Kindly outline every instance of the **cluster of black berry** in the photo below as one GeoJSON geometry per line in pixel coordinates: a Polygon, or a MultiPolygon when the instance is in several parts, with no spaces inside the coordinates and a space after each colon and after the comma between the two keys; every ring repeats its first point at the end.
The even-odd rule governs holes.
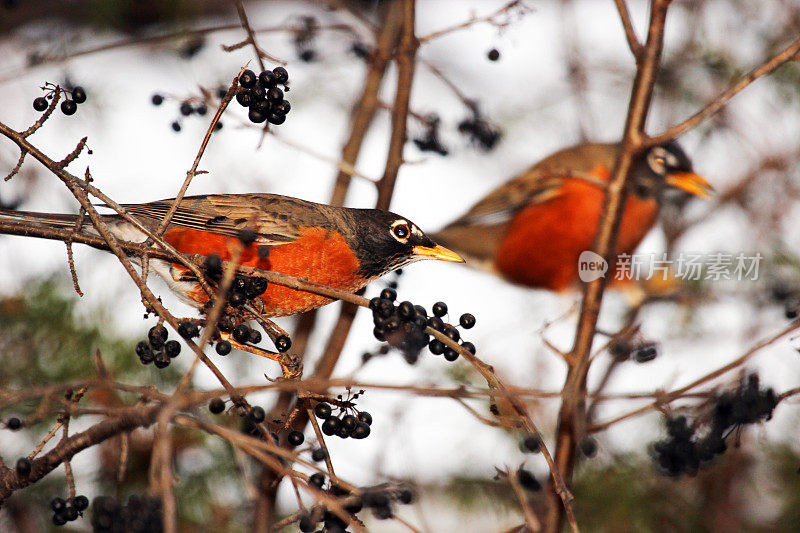
{"type": "Polygon", "coordinates": [[[659,352],[659,345],[654,342],[645,341],[635,342],[627,338],[621,338],[611,342],[609,346],[609,353],[619,362],[631,359],[638,363],[643,363],[651,361],[657,357],[659,352]]]}
{"type": "Polygon", "coordinates": [[[64,499],[59,497],[54,498],[50,503],[50,507],[54,513],[52,520],[54,525],[61,526],[68,522],[77,520],[89,506],[89,501],[87,497],[82,495],[78,495],[73,498],[64,499]]]}
{"type": "MultiPolygon", "coordinates": [[[[195,115],[199,117],[205,116],[208,112],[207,106],[204,102],[194,103],[192,98],[180,102],[178,108],[179,113],[183,117],[189,117],[195,115]]],[[[165,101],[165,97],[157,92],[151,97],[151,101],[154,106],[161,106],[165,101]]],[[[179,118],[172,122],[171,126],[174,132],[179,132],[183,129],[179,118]]],[[[222,122],[218,121],[215,126],[215,129],[218,130],[222,128],[222,122]]]]}
{"type": "Polygon", "coordinates": [[[421,152],[433,152],[445,157],[449,153],[446,147],[442,144],[439,137],[440,119],[437,115],[431,115],[426,122],[426,130],[423,136],[413,140],[414,143],[421,152]]]}
{"type": "MultiPolygon", "coordinates": [[[[339,412],[338,415],[333,414],[333,409],[329,403],[323,402],[318,403],[314,408],[315,415],[322,420],[321,429],[324,434],[328,436],[337,436],[344,439],[348,438],[359,439],[367,438],[371,433],[372,416],[366,411],[357,411],[352,405],[351,400],[357,399],[365,391],[360,391],[348,400],[342,402],[342,406],[338,407],[339,412]]],[[[340,394],[339,399],[343,399],[340,394]]]]}
{"type": "Polygon", "coordinates": [[[487,151],[492,150],[501,138],[501,133],[497,128],[484,119],[477,105],[474,104],[470,106],[471,110],[471,116],[461,121],[458,126],[458,131],[468,137],[471,141],[487,151]]]}
{"type": "Polygon", "coordinates": [[[56,93],[61,92],[65,98],[59,107],[64,115],[73,115],[77,110],[79,104],[84,103],[87,99],[86,91],[81,86],[76,86],[69,90],[47,82],[43,88],[46,92],[45,96],[41,96],[34,99],[33,104],[34,109],[39,112],[45,111],[49,106],[48,100],[52,100],[56,93]]]}
{"type": "Polygon", "coordinates": [[[668,438],[654,443],[651,448],[655,462],[662,471],[671,476],[678,476],[684,473],[694,473],[701,465],[710,461],[717,455],[722,454],[727,449],[726,438],[735,429],[742,425],[756,423],[770,418],[778,400],[772,388],[760,389],[758,375],[752,374],[741,381],[736,390],[723,393],[715,398],[709,423],[704,436],[697,436],[697,428],[690,426],[685,416],[669,417],[666,422],[668,438]]]}
{"type": "MultiPolygon", "coordinates": [[[[394,514],[393,506],[394,502],[404,505],[412,504],[415,499],[414,492],[408,487],[374,487],[363,489],[360,496],[353,495],[350,491],[332,483],[327,492],[340,501],[342,508],[354,517],[365,508],[370,509],[375,517],[382,520],[392,518],[394,514]]],[[[322,523],[323,531],[327,533],[346,533],[347,522],[328,510],[323,510],[322,512],[306,513],[299,518],[298,525],[301,532],[308,533],[313,532],[320,522],[322,523]]],[[[321,489],[325,481],[324,474],[316,473],[309,478],[309,482],[321,489]]]]}
{"type": "Polygon", "coordinates": [[[796,319],[799,315],[800,311],[800,286],[795,279],[776,278],[770,282],[769,289],[770,295],[772,299],[783,306],[785,315],[787,319],[792,320],[796,319]]]}
{"type": "MultiPolygon", "coordinates": [[[[242,306],[249,301],[259,297],[267,290],[268,284],[267,279],[256,277],[250,277],[237,274],[234,278],[228,293],[228,305],[237,308],[242,306]]],[[[209,279],[217,283],[221,280],[223,275],[222,262],[219,256],[215,254],[211,254],[206,259],[204,263],[204,269],[209,279]]]]}
{"type": "Polygon", "coordinates": [[[240,105],[249,109],[248,118],[252,123],[263,123],[267,121],[271,124],[278,125],[283,124],[291,108],[289,101],[284,99],[284,90],[288,91],[288,83],[289,77],[286,69],[280,66],[273,69],[261,72],[258,76],[251,70],[245,70],[239,77],[240,88],[236,96],[236,100],[240,105]],[[284,85],[283,91],[277,85],[284,85]]]}
{"type": "MultiPolygon", "coordinates": [[[[401,302],[398,306],[394,303],[397,297],[396,291],[392,289],[384,289],[379,296],[370,300],[370,308],[373,313],[374,328],[373,333],[378,340],[387,342],[401,351],[408,362],[412,364],[416,362],[420,351],[427,346],[434,355],[443,355],[447,361],[455,361],[458,357],[458,352],[436,339],[431,339],[429,334],[425,332],[426,326],[439,331],[460,344],[468,351],[474,354],[476,350],[474,344],[462,340],[458,328],[445,323],[442,319],[448,312],[447,304],[440,302],[435,303],[432,308],[433,316],[429,317],[425,308],[407,301],[401,302]]],[[[460,318],[459,323],[465,329],[471,329],[475,324],[475,316],[465,312],[460,318]]]]}
{"type": "MultiPolygon", "coordinates": [[[[165,368],[170,365],[171,360],[179,355],[181,350],[181,346],[179,342],[175,340],[168,340],[168,331],[164,326],[159,324],[151,328],[148,333],[148,340],[139,342],[136,347],[136,352],[142,364],[146,365],[152,363],[159,369],[165,368]]],[[[187,321],[180,324],[179,329],[179,333],[185,338],[190,338],[200,332],[195,323],[187,321]]]]}
{"type": "Polygon", "coordinates": [[[160,499],[155,497],[131,495],[124,505],[112,497],[102,496],[95,498],[92,505],[92,525],[96,533],[158,533],[162,531],[162,505],[160,499]]]}

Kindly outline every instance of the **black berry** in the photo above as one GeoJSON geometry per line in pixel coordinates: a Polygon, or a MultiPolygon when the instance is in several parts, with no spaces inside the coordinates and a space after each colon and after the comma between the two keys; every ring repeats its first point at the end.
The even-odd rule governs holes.
{"type": "Polygon", "coordinates": [[[185,321],[180,323],[178,328],[178,332],[180,336],[186,339],[190,339],[199,336],[199,328],[197,324],[191,321],[185,321]]]}
{"type": "Polygon", "coordinates": [[[326,419],[331,416],[332,410],[330,404],[323,402],[319,402],[314,408],[314,412],[317,417],[322,419],[326,419]]]}
{"type": "Polygon", "coordinates": [[[488,59],[492,61],[497,61],[500,57],[500,53],[496,48],[492,48],[492,49],[488,51],[487,56],[488,59]]]}
{"type": "Polygon", "coordinates": [[[440,318],[446,315],[448,311],[447,305],[443,302],[437,302],[432,306],[432,311],[435,316],[440,318]]]}
{"type": "Polygon", "coordinates": [[[290,349],[292,344],[290,338],[284,335],[279,335],[275,341],[275,345],[277,350],[282,353],[286,352],[290,349]]]}
{"type": "Polygon", "coordinates": [[[259,406],[252,406],[248,414],[250,420],[254,423],[260,423],[264,421],[266,414],[263,408],[259,406]]]}
{"type": "Polygon", "coordinates": [[[321,473],[317,472],[313,474],[309,477],[309,484],[321,489],[324,484],[325,476],[321,473]]]}
{"type": "Polygon", "coordinates": [[[210,412],[214,414],[219,414],[223,412],[225,408],[225,402],[220,398],[213,398],[209,403],[208,407],[210,412]]]}
{"type": "Polygon", "coordinates": [[[304,435],[301,431],[295,430],[290,432],[287,437],[287,441],[290,445],[294,446],[298,446],[302,444],[305,439],[304,435]]]}
{"type": "Polygon", "coordinates": [[[318,462],[324,460],[327,456],[327,454],[323,448],[314,448],[311,453],[311,457],[313,461],[318,462]]]}
{"type": "Polygon", "coordinates": [[[260,73],[258,79],[262,87],[266,89],[270,88],[275,86],[277,82],[277,77],[273,71],[266,70],[260,73]]]}
{"type": "Polygon", "coordinates": [[[541,490],[542,486],[541,484],[530,471],[523,469],[519,469],[516,474],[519,484],[525,489],[529,491],[534,492],[541,490]]]}
{"type": "Polygon", "coordinates": [[[16,464],[16,472],[21,476],[27,476],[31,471],[32,466],[30,460],[26,458],[19,458],[16,464]]]}
{"type": "Polygon", "coordinates": [[[280,84],[285,85],[289,80],[289,76],[287,70],[283,67],[279,66],[279,67],[274,68],[272,72],[274,73],[276,82],[280,84]]]}
{"type": "Polygon", "coordinates": [[[369,425],[366,422],[358,421],[355,428],[350,434],[350,436],[355,439],[363,439],[369,436],[371,429],[369,425]]]}
{"type": "Polygon", "coordinates": [[[67,116],[72,115],[77,111],[77,105],[74,101],[70,100],[64,100],[61,104],[60,108],[63,114],[67,116]]]}
{"type": "Polygon", "coordinates": [[[148,340],[150,344],[154,349],[158,349],[162,347],[166,341],[168,337],[168,333],[165,327],[161,325],[156,325],[151,328],[148,333],[148,340]]]}
{"type": "Polygon", "coordinates": [[[48,107],[48,103],[46,98],[42,97],[37,97],[33,102],[33,106],[35,110],[40,112],[45,111],[48,107]]]}
{"type": "Polygon", "coordinates": [[[217,343],[215,348],[217,353],[222,356],[226,356],[230,353],[232,348],[230,342],[225,340],[222,340],[217,343]]]}
{"type": "Polygon", "coordinates": [[[22,421],[17,417],[10,417],[6,422],[6,427],[11,430],[14,431],[20,429],[22,426],[22,421]]]}
{"type": "Polygon", "coordinates": [[[476,321],[475,317],[471,313],[462,314],[459,320],[460,325],[466,329],[471,329],[475,325],[476,321]]]}
{"type": "Polygon", "coordinates": [[[64,511],[66,507],[66,502],[63,498],[57,497],[50,501],[50,506],[54,513],[60,513],[64,511]]]}
{"type": "Polygon", "coordinates": [[[240,343],[245,343],[249,341],[250,335],[250,328],[245,324],[239,324],[234,328],[233,333],[233,337],[236,341],[240,343]]]}
{"type": "Polygon", "coordinates": [[[358,413],[357,417],[359,421],[366,423],[366,424],[371,426],[373,419],[370,413],[365,411],[362,411],[358,413]]]}
{"type": "Polygon", "coordinates": [[[321,429],[324,434],[328,436],[332,436],[338,431],[340,426],[340,422],[338,418],[331,416],[327,417],[321,426],[321,429]]]}
{"type": "Polygon", "coordinates": [[[520,444],[523,451],[524,452],[538,453],[541,448],[541,442],[537,435],[529,434],[524,437],[520,444]]]}
{"type": "Polygon", "coordinates": [[[395,301],[397,297],[397,293],[396,290],[390,288],[386,288],[381,291],[380,296],[381,299],[389,300],[391,302],[395,301]]]}
{"type": "Polygon", "coordinates": [[[77,495],[73,500],[73,505],[75,509],[79,512],[81,512],[87,509],[89,505],[89,501],[87,497],[83,495],[77,495]]]}
{"type": "Polygon", "coordinates": [[[171,123],[171,128],[176,132],[180,132],[181,130],[181,124],[177,121],[175,121],[171,123]]]}
{"type": "Polygon", "coordinates": [[[243,87],[248,88],[253,87],[256,83],[256,76],[254,72],[248,69],[240,74],[239,79],[239,84],[243,87]]]}
{"type": "Polygon", "coordinates": [[[184,116],[189,116],[194,113],[194,109],[192,106],[189,102],[182,102],[179,108],[179,112],[184,116]]]}
{"type": "Polygon", "coordinates": [[[171,358],[175,358],[179,355],[181,350],[181,346],[179,342],[175,340],[168,340],[164,346],[164,350],[165,354],[171,358]]]}

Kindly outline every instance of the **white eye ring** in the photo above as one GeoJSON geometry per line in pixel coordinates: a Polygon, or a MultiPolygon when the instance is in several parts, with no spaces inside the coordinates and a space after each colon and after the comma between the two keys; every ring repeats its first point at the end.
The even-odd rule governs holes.
{"type": "Polygon", "coordinates": [[[406,243],[411,235],[412,231],[410,225],[407,221],[401,219],[394,222],[391,227],[390,234],[398,241],[402,243],[406,243]]]}
{"type": "Polygon", "coordinates": [[[669,155],[667,151],[660,147],[656,147],[648,154],[647,158],[648,164],[653,171],[654,172],[660,175],[666,174],[666,162],[669,155]]]}

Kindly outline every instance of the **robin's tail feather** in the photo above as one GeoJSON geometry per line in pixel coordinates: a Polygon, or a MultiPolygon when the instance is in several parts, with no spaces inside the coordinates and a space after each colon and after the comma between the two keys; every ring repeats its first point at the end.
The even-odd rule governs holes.
{"type": "Polygon", "coordinates": [[[9,222],[17,224],[32,226],[39,226],[59,228],[74,227],[78,219],[77,215],[71,214],[42,213],[34,212],[0,209],[0,222],[9,222]]]}
{"type": "MultiPolygon", "coordinates": [[[[55,236],[38,235],[34,232],[28,233],[23,230],[26,228],[32,229],[37,228],[70,229],[77,227],[78,215],[70,214],[46,213],[0,209],[0,233],[35,236],[45,238],[60,239],[55,236]],[[2,223],[8,223],[12,227],[3,228],[2,223]]],[[[113,234],[120,239],[135,242],[141,242],[146,239],[143,233],[115,215],[101,215],[113,234]]],[[[99,232],[94,227],[88,217],[85,218],[80,227],[79,233],[84,235],[99,236],[99,232]]]]}

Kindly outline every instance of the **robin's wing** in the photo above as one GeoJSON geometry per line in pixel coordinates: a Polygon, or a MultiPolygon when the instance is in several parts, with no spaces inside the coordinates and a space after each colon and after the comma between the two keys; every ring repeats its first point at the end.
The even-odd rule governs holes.
{"type": "Polygon", "coordinates": [[[527,173],[504,184],[493,191],[473,206],[463,215],[451,223],[448,227],[457,226],[477,226],[501,224],[510,221],[522,208],[535,203],[543,203],[558,196],[560,187],[563,180],[563,176],[541,176],[536,179],[530,179],[527,173]]]}
{"type": "MultiPolygon", "coordinates": [[[[286,198],[272,195],[206,195],[185,197],[181,202],[170,221],[170,227],[189,228],[234,237],[243,229],[253,229],[256,233],[256,242],[265,245],[278,245],[288,243],[300,237],[300,228],[291,215],[293,205],[283,205],[284,209],[265,209],[265,205],[278,202],[286,198]]],[[[174,199],[168,199],[142,204],[124,204],[123,207],[131,214],[153,225],[160,223],[173,205],[174,199]]]]}

